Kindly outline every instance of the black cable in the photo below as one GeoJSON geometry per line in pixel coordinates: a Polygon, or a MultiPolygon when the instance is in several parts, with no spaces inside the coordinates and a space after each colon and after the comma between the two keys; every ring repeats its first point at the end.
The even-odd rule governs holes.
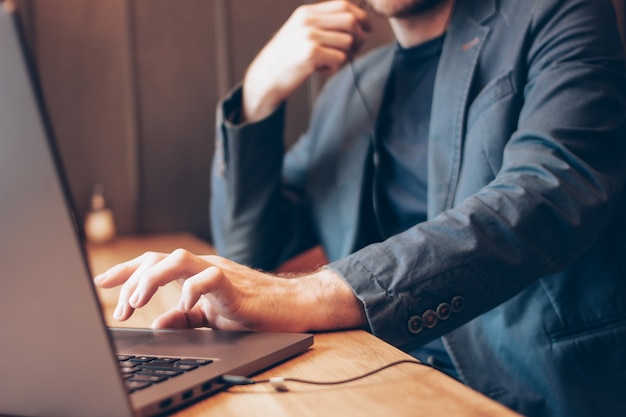
{"type": "Polygon", "coordinates": [[[354,63],[354,59],[352,55],[348,55],[348,64],[350,68],[352,75],[353,80],[353,84],[366,112],[368,119],[372,136],[372,138],[375,137],[375,121],[374,116],[360,87],[359,78],[354,63]]]}
{"type": "Polygon", "coordinates": [[[276,377],[265,379],[254,379],[241,376],[231,375],[223,375],[220,382],[228,386],[245,385],[249,385],[269,383],[278,391],[283,392],[288,390],[284,383],[289,382],[316,385],[323,385],[327,386],[344,384],[356,381],[370,376],[392,367],[402,364],[414,364],[438,370],[435,366],[415,360],[405,359],[392,362],[368,372],[357,376],[341,380],[331,381],[318,381],[286,377],[276,377]]]}

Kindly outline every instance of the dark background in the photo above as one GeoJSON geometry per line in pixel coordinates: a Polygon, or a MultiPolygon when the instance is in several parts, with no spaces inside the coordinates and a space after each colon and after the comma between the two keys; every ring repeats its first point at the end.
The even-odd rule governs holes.
{"type": "MultiPolygon", "coordinates": [[[[210,241],[208,208],[216,103],[242,77],[247,66],[257,52],[302,1],[282,0],[15,0],[27,31],[27,38],[37,64],[46,103],[81,221],[89,207],[90,196],[95,183],[102,183],[110,207],[114,210],[118,230],[121,234],[186,231],[210,241]]],[[[324,80],[317,76],[300,89],[288,102],[288,145],[305,129],[311,104],[324,80]]],[[[368,40],[365,50],[391,40],[391,34],[385,21],[376,20],[374,33],[368,40]]],[[[623,28],[625,0],[614,0],[623,28]]]]}

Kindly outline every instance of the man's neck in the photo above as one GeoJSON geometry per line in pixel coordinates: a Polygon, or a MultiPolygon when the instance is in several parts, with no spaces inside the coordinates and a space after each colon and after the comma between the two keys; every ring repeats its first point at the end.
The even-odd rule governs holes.
{"type": "Polygon", "coordinates": [[[445,32],[453,10],[454,0],[443,1],[439,6],[427,11],[416,15],[399,18],[390,18],[389,21],[396,39],[401,46],[405,48],[409,48],[435,38],[441,35],[445,32]]]}

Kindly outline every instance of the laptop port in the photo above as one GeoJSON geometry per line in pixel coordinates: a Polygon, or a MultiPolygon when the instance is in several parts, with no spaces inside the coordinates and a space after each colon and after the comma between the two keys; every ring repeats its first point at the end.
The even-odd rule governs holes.
{"type": "Polygon", "coordinates": [[[191,389],[184,392],[183,392],[181,397],[183,401],[186,400],[190,399],[193,395],[193,390],[191,389]]]}
{"type": "Polygon", "coordinates": [[[204,392],[209,391],[212,387],[212,382],[210,381],[206,381],[208,382],[203,383],[201,387],[201,390],[204,392]]]}
{"type": "Polygon", "coordinates": [[[168,408],[172,405],[173,401],[172,398],[167,398],[169,399],[164,400],[159,403],[159,407],[162,409],[164,409],[168,408]]]}

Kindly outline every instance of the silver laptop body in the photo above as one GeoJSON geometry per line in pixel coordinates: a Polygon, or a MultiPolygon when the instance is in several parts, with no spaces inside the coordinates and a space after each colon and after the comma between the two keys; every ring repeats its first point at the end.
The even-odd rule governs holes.
{"type": "Polygon", "coordinates": [[[40,101],[36,80],[21,40],[18,22],[13,12],[0,9],[0,415],[85,417],[90,416],[113,417],[165,414],[222,389],[219,378],[223,374],[251,375],[304,351],[313,343],[312,335],[188,330],[156,331],[107,328],[87,264],[57,155],[40,101]],[[129,394],[119,370],[117,354],[149,355],[190,358],[211,358],[212,363],[129,394]]]}

